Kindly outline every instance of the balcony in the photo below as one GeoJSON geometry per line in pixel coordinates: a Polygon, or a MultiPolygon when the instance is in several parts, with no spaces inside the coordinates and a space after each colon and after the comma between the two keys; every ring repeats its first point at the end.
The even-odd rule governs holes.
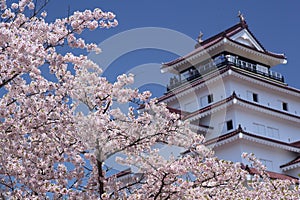
{"type": "Polygon", "coordinates": [[[183,84],[194,81],[194,80],[199,79],[206,75],[210,72],[217,70],[225,66],[230,65],[262,76],[270,79],[284,83],[284,78],[280,73],[269,70],[268,67],[246,61],[237,57],[238,56],[228,55],[224,56],[223,54],[219,56],[218,56],[213,59],[213,61],[207,63],[196,67],[192,67],[187,70],[184,71],[178,75],[171,78],[168,86],[167,87],[167,91],[169,91],[183,84]]]}

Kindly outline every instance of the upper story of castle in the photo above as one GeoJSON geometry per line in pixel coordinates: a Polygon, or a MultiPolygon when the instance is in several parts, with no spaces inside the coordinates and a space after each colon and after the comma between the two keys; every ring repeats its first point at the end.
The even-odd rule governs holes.
{"type": "MultiPolygon", "coordinates": [[[[205,116],[211,116],[213,108],[219,109],[231,107],[235,114],[239,111],[238,105],[243,106],[242,112],[251,107],[252,110],[259,111],[261,115],[266,115],[264,119],[271,118],[278,124],[285,124],[287,119],[298,128],[300,108],[299,97],[300,99],[300,90],[289,86],[285,82],[284,78],[280,73],[273,71],[272,67],[278,65],[287,63],[285,55],[270,52],[266,50],[249,29],[247,23],[240,14],[240,21],[235,25],[203,41],[201,33],[194,50],[188,54],[184,56],[163,64],[161,70],[168,73],[172,73],[175,75],[170,80],[167,91],[159,100],[167,103],[169,107],[175,109],[183,115],[183,120],[202,120],[202,125],[213,127],[203,122],[205,116]]],[[[287,136],[285,141],[291,141],[295,139],[291,137],[287,136]]],[[[296,132],[289,130],[284,128],[284,132],[296,132]]],[[[248,116],[245,116],[244,121],[249,121],[248,116]]],[[[247,124],[243,122],[235,123],[236,127],[239,123],[247,124]]],[[[248,128],[253,125],[254,121],[248,128]]]]}
{"type": "Polygon", "coordinates": [[[163,64],[161,68],[162,72],[174,73],[174,77],[170,79],[170,82],[168,86],[168,91],[173,90],[188,82],[203,78],[206,75],[212,72],[229,66],[256,76],[265,80],[285,85],[284,78],[281,74],[270,69],[274,66],[287,63],[285,55],[271,52],[265,49],[249,29],[244,17],[240,14],[240,22],[237,24],[205,40],[202,40],[202,32],[199,36],[194,50],[186,55],[169,62],[163,64]]]}

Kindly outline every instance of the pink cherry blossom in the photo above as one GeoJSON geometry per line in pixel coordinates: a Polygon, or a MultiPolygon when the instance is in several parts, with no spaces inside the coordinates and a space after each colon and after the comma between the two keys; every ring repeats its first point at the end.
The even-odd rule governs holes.
{"type": "Polygon", "coordinates": [[[47,12],[45,11],[44,10],[41,14],[41,15],[44,19],[47,15],[47,12]]]}
{"type": "Polygon", "coordinates": [[[12,3],[11,8],[14,9],[18,9],[18,4],[16,3],[12,3]]]}
{"type": "Polygon", "coordinates": [[[234,163],[216,158],[211,150],[203,145],[204,137],[191,131],[187,121],[183,122],[177,114],[170,113],[166,105],[151,98],[151,92],[141,92],[129,87],[134,81],[134,74],[125,74],[118,76],[117,81],[111,84],[102,74],[102,70],[85,56],[68,53],[62,54],[57,48],[63,44],[71,48],[78,48],[99,53],[100,50],[96,44],[87,43],[79,34],[85,30],[93,30],[99,28],[110,28],[118,25],[115,14],[97,8],[93,10],[77,11],[67,18],[57,19],[53,22],[46,22],[46,11],[32,14],[28,9],[34,9],[36,5],[30,0],[21,0],[8,6],[6,0],[0,0],[3,20],[0,24],[0,87],[5,93],[0,99],[0,194],[2,199],[208,199],[300,199],[298,187],[296,181],[280,180],[270,180],[265,168],[251,152],[242,154],[257,169],[257,175],[251,175],[251,181],[246,180],[249,174],[240,163],[234,163]],[[119,164],[131,166],[136,172],[122,172],[125,177],[119,174],[110,176],[106,164],[107,160],[117,153],[122,156],[115,159],[119,164]],[[186,149],[188,153],[178,156],[162,157],[160,149],[155,145],[176,146],[186,149]],[[41,73],[41,66],[49,68],[56,80],[51,81],[41,73]],[[125,103],[137,104],[124,111],[116,106],[125,103]],[[84,105],[87,113],[79,109],[84,105]]]}
{"type": "Polygon", "coordinates": [[[35,6],[33,2],[31,2],[28,4],[28,8],[32,10],[32,8],[33,10],[35,6]]]}

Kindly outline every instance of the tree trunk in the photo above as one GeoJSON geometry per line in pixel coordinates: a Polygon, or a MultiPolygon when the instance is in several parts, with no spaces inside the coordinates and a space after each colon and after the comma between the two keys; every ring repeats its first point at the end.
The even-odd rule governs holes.
{"type": "Polygon", "coordinates": [[[102,168],[102,163],[101,161],[97,159],[98,176],[99,187],[100,188],[98,188],[100,196],[101,199],[101,196],[104,192],[104,176],[102,168]]]}

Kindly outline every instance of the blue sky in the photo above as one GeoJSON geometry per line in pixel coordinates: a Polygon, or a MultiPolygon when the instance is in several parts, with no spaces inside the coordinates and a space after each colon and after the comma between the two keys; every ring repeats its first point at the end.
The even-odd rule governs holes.
{"type": "MultiPolygon", "coordinates": [[[[130,71],[136,72],[141,80],[152,79],[154,83],[159,83],[154,87],[147,87],[147,80],[144,86],[140,82],[138,87],[154,90],[154,95],[159,96],[165,91],[160,81],[155,81],[160,65],[194,49],[192,39],[196,39],[200,31],[204,32],[203,40],[226,29],[238,22],[237,14],[239,10],[243,13],[249,27],[252,32],[265,48],[270,51],[277,53],[283,53],[287,56],[288,64],[274,67],[273,70],[282,73],[285,77],[285,81],[291,86],[300,88],[300,82],[298,78],[300,70],[300,60],[298,55],[300,43],[300,15],[299,13],[300,3],[293,1],[286,2],[277,0],[255,1],[220,1],[215,0],[207,1],[181,1],[177,0],[167,1],[162,1],[154,0],[150,1],[140,0],[130,0],[126,1],[116,0],[51,0],[46,10],[49,12],[48,19],[51,20],[55,17],[67,16],[69,5],[71,12],[78,10],[92,9],[98,7],[105,11],[111,11],[115,13],[119,22],[119,26],[109,30],[99,29],[92,32],[84,32],[83,37],[88,41],[92,41],[100,45],[104,52],[109,50],[108,48],[115,53],[125,45],[134,43],[139,46],[132,46],[123,54],[115,55],[113,60],[109,62],[109,66],[105,66],[104,74],[110,80],[114,80],[118,74],[127,73],[130,71]],[[153,30],[166,30],[175,35],[168,37],[155,36],[152,32],[144,34],[134,30],[145,30],[145,27],[154,27],[153,30]],[[135,34],[129,42],[127,38],[111,41],[117,36],[124,35],[124,31],[133,30],[135,34]],[[187,41],[185,45],[175,37],[181,35],[187,41]],[[158,44],[152,47],[148,44],[144,44],[143,41],[148,41],[158,44]],[[148,70],[156,72],[152,75],[148,70]],[[104,45],[103,41],[107,41],[104,45]]],[[[105,56],[96,58],[96,62],[102,66],[108,63],[105,56]]],[[[95,58],[93,54],[91,58],[95,58]]]]}

